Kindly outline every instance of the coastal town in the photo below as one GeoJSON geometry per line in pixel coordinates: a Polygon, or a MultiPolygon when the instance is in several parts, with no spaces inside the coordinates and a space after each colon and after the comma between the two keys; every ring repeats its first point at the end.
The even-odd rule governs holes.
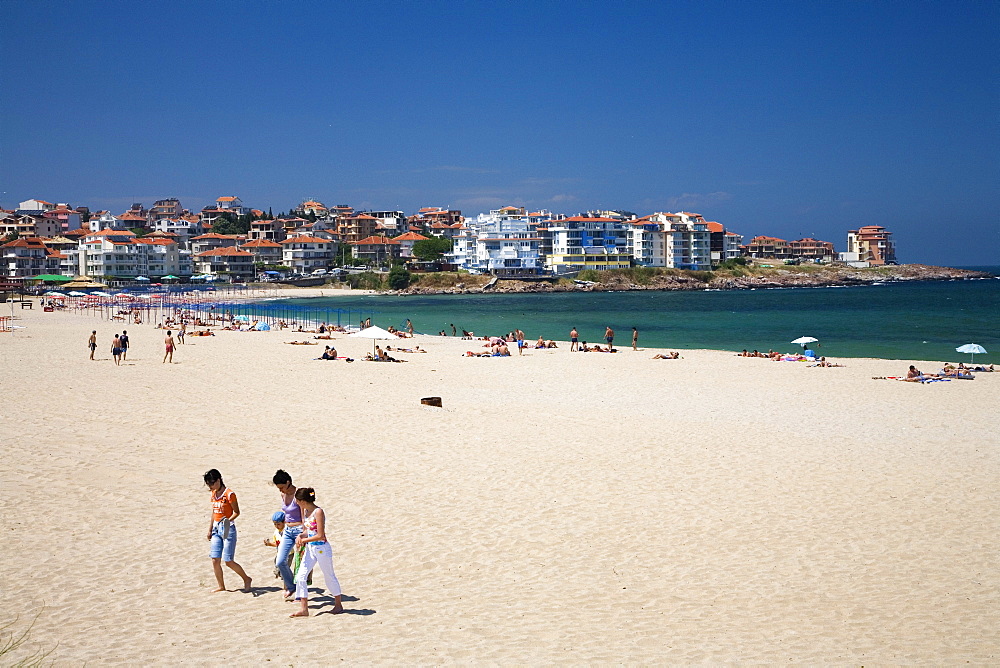
{"type": "Polygon", "coordinates": [[[176,198],[157,199],[150,208],[139,202],[119,213],[36,199],[22,200],[14,210],[0,210],[0,278],[8,282],[60,281],[82,276],[114,287],[147,282],[268,281],[339,277],[343,268],[404,266],[413,272],[460,271],[499,278],[527,280],[576,275],[585,270],[607,271],[639,267],[707,271],[734,264],[831,265],[859,268],[898,264],[891,231],[871,224],[846,231],[846,250],[838,252],[833,242],[808,238],[788,240],[762,235],[749,238],[695,212],[656,212],[643,216],[623,210],[594,210],[572,215],[508,206],[469,216],[456,209],[426,207],[409,216],[402,211],[359,211],[348,205],[327,206],[316,200],[303,201],[284,215],[246,206],[238,196],[223,196],[199,211],[191,212],[176,198]]]}

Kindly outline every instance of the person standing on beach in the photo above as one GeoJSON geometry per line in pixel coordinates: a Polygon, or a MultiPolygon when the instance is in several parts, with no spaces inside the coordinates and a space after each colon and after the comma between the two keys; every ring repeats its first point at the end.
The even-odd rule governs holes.
{"type": "Polygon", "coordinates": [[[178,334],[178,341],[181,345],[185,343],[186,329],[186,323],[182,320],[178,334]]]}
{"type": "Polygon", "coordinates": [[[299,612],[291,613],[290,617],[308,617],[308,574],[317,564],[323,572],[328,595],[333,595],[335,603],[331,613],[339,614],[344,612],[341,597],[341,588],[333,568],[332,551],[325,534],[325,512],[315,504],[315,491],[311,488],[300,488],[295,493],[295,499],[301,508],[304,516],[304,533],[299,535],[296,540],[296,546],[305,546],[305,554],[296,574],[295,581],[295,598],[300,604],[299,612]]]}
{"type": "Polygon", "coordinates": [[[94,361],[94,356],[97,345],[96,340],[96,330],[93,330],[88,340],[88,346],[90,350],[90,355],[89,359],[94,361]]]}
{"type": "Polygon", "coordinates": [[[453,324],[455,323],[451,323],[450,325],[452,332],[452,336],[457,336],[457,330],[455,325],[453,324]]]}
{"type": "Polygon", "coordinates": [[[614,330],[609,326],[606,327],[605,339],[610,349],[613,345],[614,334],[614,330]]]}
{"type": "Polygon", "coordinates": [[[129,340],[126,329],[124,330],[119,338],[119,346],[122,352],[122,361],[125,361],[127,357],[127,352],[129,345],[129,340]]]}
{"type": "Polygon", "coordinates": [[[284,513],[285,519],[285,524],[278,550],[276,561],[283,583],[285,592],[284,596],[286,600],[291,598],[294,594],[296,587],[291,569],[288,563],[288,556],[296,544],[296,540],[302,531],[302,512],[296,500],[297,488],[293,485],[291,476],[283,470],[278,469],[272,478],[273,483],[281,495],[282,501],[281,509],[284,513]]]}
{"type": "Polygon", "coordinates": [[[174,339],[170,330],[168,330],[164,340],[165,348],[165,353],[163,363],[167,362],[169,357],[169,362],[172,363],[172,355],[174,351],[175,347],[174,339]]]}
{"type": "Polygon", "coordinates": [[[515,337],[516,337],[519,354],[519,356],[523,355],[524,341],[525,336],[522,330],[518,329],[515,330],[515,337]]]}
{"type": "Polygon", "coordinates": [[[111,346],[111,352],[116,365],[120,366],[121,356],[122,352],[120,344],[120,336],[117,334],[115,334],[111,346]]]}
{"type": "Polygon", "coordinates": [[[579,351],[579,341],[577,328],[573,327],[570,333],[570,343],[571,341],[570,350],[571,352],[575,351],[579,351]]]}
{"type": "Polygon", "coordinates": [[[632,339],[632,344],[633,350],[637,351],[638,333],[637,329],[636,327],[632,327],[633,332],[632,339]]]}
{"type": "Polygon", "coordinates": [[[207,536],[210,543],[210,556],[218,586],[213,592],[226,591],[222,566],[222,562],[243,579],[244,585],[243,592],[251,592],[251,579],[234,559],[237,540],[237,530],[234,523],[240,514],[239,506],[235,493],[225,486],[220,472],[216,469],[211,469],[204,474],[203,478],[211,493],[212,517],[207,536]]]}
{"type": "Polygon", "coordinates": [[[414,329],[412,323],[410,319],[406,319],[406,323],[405,327],[411,337],[412,337],[414,333],[414,329]]]}

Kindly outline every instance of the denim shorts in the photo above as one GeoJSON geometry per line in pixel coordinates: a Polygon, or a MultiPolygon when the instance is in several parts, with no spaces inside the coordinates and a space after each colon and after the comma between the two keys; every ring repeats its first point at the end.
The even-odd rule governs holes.
{"type": "Polygon", "coordinates": [[[211,542],[210,547],[210,558],[215,559],[221,557],[223,562],[232,562],[234,558],[237,540],[237,533],[235,524],[230,524],[228,536],[224,541],[222,537],[222,525],[221,521],[217,521],[213,525],[211,542]]]}

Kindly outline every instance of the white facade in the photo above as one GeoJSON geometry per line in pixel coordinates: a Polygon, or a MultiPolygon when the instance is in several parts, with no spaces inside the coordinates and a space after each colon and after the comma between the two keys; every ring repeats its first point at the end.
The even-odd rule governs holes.
{"type": "Polygon", "coordinates": [[[678,213],[655,213],[638,220],[630,222],[629,250],[637,263],[646,266],[700,270],[710,270],[712,265],[711,260],[711,234],[707,224],[701,216],[684,212],[678,213]]]}
{"type": "Polygon", "coordinates": [[[311,236],[294,236],[282,241],[282,264],[291,268],[293,272],[304,273],[310,273],[317,269],[328,269],[332,267],[337,245],[336,243],[330,240],[311,236]]]}
{"type": "Polygon", "coordinates": [[[32,199],[20,202],[18,206],[18,210],[33,211],[49,211],[55,209],[56,205],[42,200],[32,199]]]}
{"type": "Polygon", "coordinates": [[[477,228],[475,252],[472,268],[493,273],[520,274],[536,274],[544,271],[544,259],[539,250],[540,239],[536,230],[523,215],[493,215],[500,212],[491,212],[490,217],[484,222],[477,221],[477,228]]]}
{"type": "Polygon", "coordinates": [[[617,219],[589,217],[571,217],[556,221],[545,223],[551,239],[551,252],[547,258],[547,266],[555,272],[566,270],[572,271],[585,268],[606,269],[626,268],[631,265],[631,259],[627,257],[630,251],[629,226],[617,219]]]}

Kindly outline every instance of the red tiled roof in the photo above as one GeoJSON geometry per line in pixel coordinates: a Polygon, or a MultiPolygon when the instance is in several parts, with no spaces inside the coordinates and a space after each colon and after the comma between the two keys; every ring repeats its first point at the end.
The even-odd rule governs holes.
{"type": "Polygon", "coordinates": [[[196,254],[196,257],[224,256],[252,257],[252,253],[241,250],[235,247],[222,247],[201,252],[196,254]]]}
{"type": "Polygon", "coordinates": [[[281,248],[281,244],[269,240],[263,239],[256,239],[248,242],[241,245],[242,248],[257,248],[264,247],[281,248]]]}
{"type": "Polygon", "coordinates": [[[39,238],[18,238],[1,246],[6,248],[19,247],[46,248],[44,244],[39,238]]]}
{"type": "Polygon", "coordinates": [[[393,238],[393,241],[414,241],[427,240],[430,238],[414,232],[408,232],[393,238]]]}
{"type": "Polygon", "coordinates": [[[332,243],[331,240],[318,237],[302,235],[304,236],[298,236],[290,237],[282,241],[281,244],[296,243],[332,243]]]}
{"type": "MultiPolygon", "coordinates": [[[[87,237],[98,236],[121,236],[136,237],[135,233],[130,230],[116,230],[108,228],[100,231],[87,233],[87,237]]],[[[70,232],[66,233],[70,235],[70,232]]]]}
{"type": "Polygon", "coordinates": [[[225,235],[217,233],[208,233],[195,237],[191,239],[192,241],[196,240],[213,239],[238,239],[240,235],[225,235]]]}
{"type": "Polygon", "coordinates": [[[707,226],[709,231],[715,233],[719,233],[724,232],[724,226],[717,222],[707,222],[707,226]]]}
{"type": "Polygon", "coordinates": [[[230,202],[234,201],[238,198],[234,196],[222,196],[224,197],[220,197],[215,201],[220,202],[230,202]]]}
{"type": "Polygon", "coordinates": [[[170,239],[159,237],[155,237],[151,236],[136,239],[135,242],[151,245],[160,245],[164,246],[171,245],[175,245],[176,242],[170,239]]]}
{"type": "Polygon", "coordinates": [[[378,235],[374,236],[371,236],[356,242],[350,242],[354,245],[399,245],[399,241],[383,236],[378,235]]]}
{"type": "Polygon", "coordinates": [[[563,222],[619,222],[618,220],[610,218],[595,218],[581,217],[571,217],[564,219],[561,221],[553,221],[557,223],[557,224],[563,222]]]}

